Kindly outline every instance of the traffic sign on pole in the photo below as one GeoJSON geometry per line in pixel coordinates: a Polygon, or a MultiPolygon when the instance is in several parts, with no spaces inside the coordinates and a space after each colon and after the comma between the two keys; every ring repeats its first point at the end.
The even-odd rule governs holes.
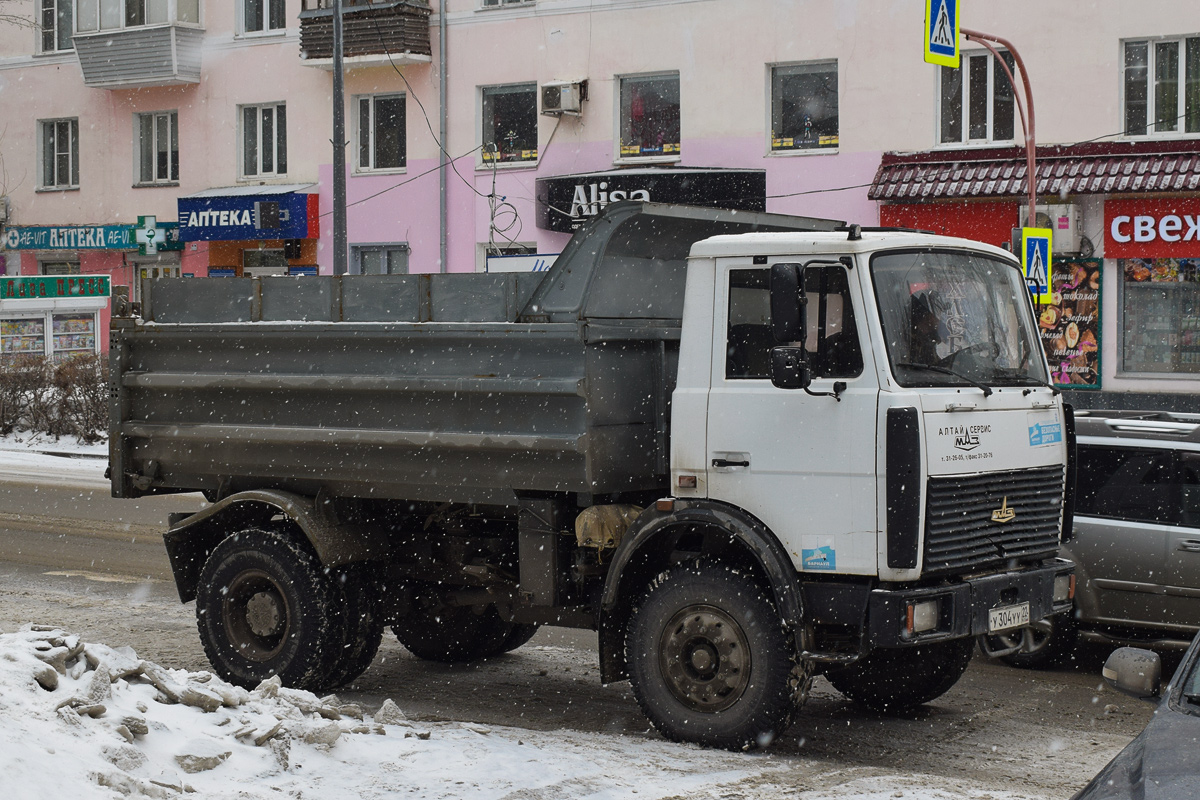
{"type": "Polygon", "coordinates": [[[929,63],[955,68],[960,67],[959,36],[960,0],[925,0],[924,53],[924,60],[929,63]]]}
{"type": "Polygon", "coordinates": [[[1052,230],[1047,228],[1035,228],[1023,227],[1021,239],[1021,257],[1023,272],[1029,290],[1039,302],[1047,303],[1051,302],[1051,288],[1052,230]]]}

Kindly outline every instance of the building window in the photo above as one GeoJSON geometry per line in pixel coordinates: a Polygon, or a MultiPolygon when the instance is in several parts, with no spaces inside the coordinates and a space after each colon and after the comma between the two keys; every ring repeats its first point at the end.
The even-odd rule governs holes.
{"type": "Polygon", "coordinates": [[[160,112],[136,115],[136,131],[138,151],[138,171],[136,182],[140,184],[170,183],[179,181],[179,158],[177,112],[160,112]]]}
{"type": "Polygon", "coordinates": [[[83,33],[162,24],[176,22],[199,24],[199,0],[130,0],[76,0],[76,31],[83,33]]]}
{"type": "Polygon", "coordinates": [[[620,79],[620,116],[619,153],[621,158],[655,157],[668,156],[676,158],[680,155],[680,91],[678,74],[647,76],[628,76],[620,79]]]}
{"type": "Polygon", "coordinates": [[[1125,43],[1124,76],[1125,133],[1130,136],[1200,132],[1200,36],[1173,40],[1129,42],[1125,43]]]}
{"type": "Polygon", "coordinates": [[[490,8],[510,5],[533,4],[533,0],[481,0],[482,7],[486,8],[490,8]]]}
{"type": "Polygon", "coordinates": [[[41,186],[45,188],[70,188],[79,186],[79,166],[78,119],[62,119],[39,121],[41,158],[41,186]]]}
{"type": "Polygon", "coordinates": [[[286,28],[285,9],[285,0],[242,0],[242,12],[240,16],[243,33],[279,31],[286,28]]]}
{"type": "MultiPolygon", "coordinates": [[[[961,68],[940,67],[940,97],[939,142],[945,143],[1007,142],[1015,138],[1013,89],[1005,71],[990,54],[963,54],[961,68]]],[[[1005,51],[1002,55],[1010,70],[1014,70],[1014,58],[1005,51]]]]}
{"type": "Polygon", "coordinates": [[[286,174],[287,168],[286,145],[286,106],[281,104],[241,107],[241,136],[243,144],[242,165],[242,177],[254,177],[286,174]]]}
{"type": "Polygon", "coordinates": [[[73,50],[72,33],[73,18],[72,9],[72,0],[39,0],[40,8],[41,50],[44,53],[73,50]]]}
{"type": "Polygon", "coordinates": [[[536,162],[538,157],[537,142],[537,88],[534,83],[482,88],[482,154],[484,163],[536,162]]]}
{"type": "Polygon", "coordinates": [[[406,95],[357,96],[358,112],[358,171],[394,170],[406,168],[406,95]]]}
{"type": "Polygon", "coordinates": [[[394,243],[396,244],[360,245],[351,247],[352,264],[351,268],[352,274],[379,275],[408,274],[410,249],[408,243],[394,243]]]}
{"type": "Polygon", "coordinates": [[[1119,259],[1117,263],[1122,275],[1122,372],[1138,374],[1200,374],[1200,259],[1152,259],[1119,259]]]}
{"type": "Polygon", "coordinates": [[[828,62],[778,66],[772,67],[771,100],[771,151],[781,151],[837,148],[839,143],[837,62],[828,62]]]}

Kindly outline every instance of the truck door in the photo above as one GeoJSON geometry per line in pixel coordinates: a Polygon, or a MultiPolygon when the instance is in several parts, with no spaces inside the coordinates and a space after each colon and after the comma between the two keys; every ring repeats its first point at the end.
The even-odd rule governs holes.
{"type": "Polygon", "coordinates": [[[878,389],[874,363],[860,327],[862,296],[845,266],[813,266],[805,271],[805,287],[809,300],[807,347],[814,370],[813,392],[832,392],[836,380],[847,384],[839,399],[773,387],[769,376],[770,350],[774,345],[770,328],[769,269],[743,263],[718,265],[712,374],[707,423],[707,476],[709,497],[749,510],[775,532],[802,571],[876,574],[875,424],[878,389]]]}

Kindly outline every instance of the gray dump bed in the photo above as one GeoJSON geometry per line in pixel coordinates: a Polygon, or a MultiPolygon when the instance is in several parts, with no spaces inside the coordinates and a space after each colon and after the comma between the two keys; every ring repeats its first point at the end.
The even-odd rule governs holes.
{"type": "Polygon", "coordinates": [[[111,467],[114,496],[131,496],[158,491],[203,490],[212,496],[272,487],[307,494],[511,505],[517,491],[563,491],[599,494],[664,489],[668,468],[669,397],[675,382],[687,255],[692,242],[712,235],[760,230],[829,230],[842,223],[785,216],[620,202],[582,228],[548,273],[219,279],[160,279],[146,286],[143,318],[114,318],[112,337],[111,467]]]}

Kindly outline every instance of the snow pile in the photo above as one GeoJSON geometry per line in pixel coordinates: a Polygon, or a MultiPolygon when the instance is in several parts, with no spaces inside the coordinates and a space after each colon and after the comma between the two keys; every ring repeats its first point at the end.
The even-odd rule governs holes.
{"type": "Polygon", "coordinates": [[[735,755],[637,739],[500,729],[469,723],[413,724],[390,699],[372,716],[356,705],[280,686],[278,679],[266,680],[251,692],[206,673],[170,670],[137,657],[133,650],[83,642],[78,636],[50,626],[26,625],[18,633],[0,634],[0,781],[7,800],[67,796],[80,800],[95,798],[255,798],[306,797],[317,790],[327,797],[457,797],[554,796],[620,796],[665,797],[739,781],[746,776],[735,755]]]}

